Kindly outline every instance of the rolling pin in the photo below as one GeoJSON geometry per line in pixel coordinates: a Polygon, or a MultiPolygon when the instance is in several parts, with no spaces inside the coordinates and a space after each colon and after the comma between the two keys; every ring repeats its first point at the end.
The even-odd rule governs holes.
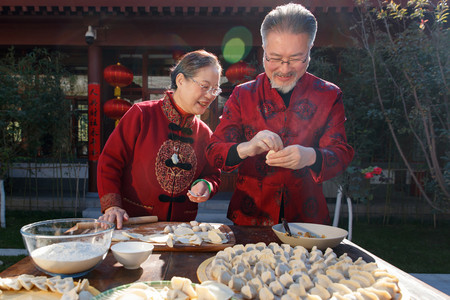
{"type": "MultiPolygon", "coordinates": [[[[139,224],[151,223],[158,222],[158,217],[156,216],[143,216],[139,217],[131,217],[126,221],[123,222],[124,225],[139,224]]],[[[74,226],[63,233],[65,234],[73,232],[77,230],[92,229],[94,223],[90,222],[79,222],[74,226]]]]}

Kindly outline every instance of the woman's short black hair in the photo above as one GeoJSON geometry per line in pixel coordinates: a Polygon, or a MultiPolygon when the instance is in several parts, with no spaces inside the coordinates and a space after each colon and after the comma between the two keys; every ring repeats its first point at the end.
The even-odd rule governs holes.
{"type": "Polygon", "coordinates": [[[222,68],[218,59],[215,55],[211,53],[204,50],[197,50],[185,54],[171,70],[171,84],[170,89],[175,90],[177,89],[176,78],[179,73],[182,73],[185,77],[190,78],[194,77],[197,73],[199,69],[209,66],[216,66],[220,75],[222,72],[222,68]]]}

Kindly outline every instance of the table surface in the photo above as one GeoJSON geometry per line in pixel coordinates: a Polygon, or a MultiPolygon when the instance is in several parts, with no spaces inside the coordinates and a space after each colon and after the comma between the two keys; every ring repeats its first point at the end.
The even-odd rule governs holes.
{"type": "MultiPolygon", "coordinates": [[[[137,281],[152,281],[169,280],[174,276],[181,276],[189,278],[194,282],[198,282],[197,269],[202,262],[216,254],[216,252],[162,252],[154,251],[151,256],[139,269],[127,270],[117,263],[112,254],[108,253],[104,261],[86,276],[91,284],[101,292],[121,285],[137,281]]],[[[430,299],[436,300],[441,299],[450,299],[449,296],[379,258],[348,240],[344,241],[332,250],[339,256],[346,252],[354,260],[361,257],[367,262],[376,262],[380,268],[385,269],[399,279],[399,285],[405,299],[415,299],[419,300],[430,299]]],[[[280,242],[270,227],[238,226],[229,226],[236,236],[236,244],[256,243],[262,241],[268,244],[272,242],[280,242]]],[[[29,256],[23,259],[0,273],[0,277],[11,277],[23,274],[40,275],[46,275],[35,268],[29,256]]]]}

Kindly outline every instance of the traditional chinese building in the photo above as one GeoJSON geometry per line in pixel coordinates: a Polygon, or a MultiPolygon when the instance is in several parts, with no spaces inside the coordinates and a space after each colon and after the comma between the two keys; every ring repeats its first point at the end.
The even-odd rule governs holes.
{"type": "MultiPolygon", "coordinates": [[[[65,63],[73,74],[77,75],[79,86],[69,97],[73,100],[73,106],[88,115],[89,125],[87,141],[77,134],[77,156],[89,159],[89,191],[96,192],[96,162],[102,148],[114,126],[114,120],[104,114],[104,104],[114,97],[114,87],[104,79],[103,72],[105,68],[118,62],[130,70],[133,75],[133,82],[122,89],[121,96],[130,103],[159,98],[169,84],[169,70],[181,54],[194,49],[205,49],[214,53],[220,58],[225,71],[240,60],[257,65],[261,60],[261,40],[259,29],[264,16],[274,7],[293,1],[283,0],[159,0],[94,0],[2,0],[0,6],[0,53],[4,54],[12,45],[16,50],[25,52],[35,47],[44,47],[68,54],[65,63]]],[[[303,0],[294,2],[301,3],[311,10],[318,19],[319,27],[314,47],[346,47],[350,42],[346,36],[354,16],[354,0],[303,0]]],[[[224,76],[222,85],[224,92],[203,117],[213,130],[218,122],[222,107],[234,86],[224,76]]],[[[223,188],[228,190],[232,184],[225,178],[223,188]]]]}

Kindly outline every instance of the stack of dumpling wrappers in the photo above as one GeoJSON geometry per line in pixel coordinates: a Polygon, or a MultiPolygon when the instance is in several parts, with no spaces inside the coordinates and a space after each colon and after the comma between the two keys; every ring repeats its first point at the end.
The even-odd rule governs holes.
{"type": "Polygon", "coordinates": [[[368,263],[360,258],[354,262],[345,254],[339,257],[329,247],[324,253],[315,247],[310,251],[301,246],[292,247],[286,244],[271,243],[267,245],[262,243],[244,245],[240,244],[230,247],[218,252],[207,268],[207,277],[229,286],[240,298],[245,299],[273,300],[278,299],[282,300],[305,299],[311,300],[336,299],[402,299],[397,278],[386,271],[379,269],[376,263],[368,263]]]}

